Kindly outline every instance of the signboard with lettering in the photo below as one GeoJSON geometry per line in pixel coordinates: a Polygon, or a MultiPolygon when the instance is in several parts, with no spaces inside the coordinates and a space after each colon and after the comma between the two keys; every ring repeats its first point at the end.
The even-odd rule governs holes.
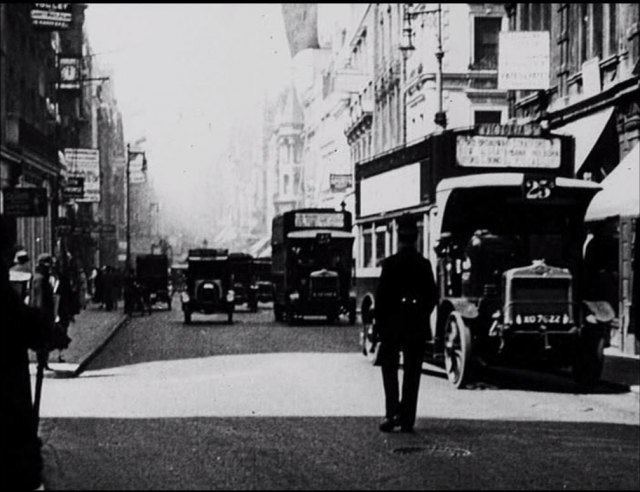
{"type": "Polygon", "coordinates": [[[72,3],[33,3],[30,13],[33,27],[57,30],[63,30],[69,28],[73,20],[72,3]]]}
{"type": "Polygon", "coordinates": [[[83,202],[100,202],[100,166],[99,149],[94,149],[65,148],[64,151],[65,157],[69,165],[69,176],[74,177],[84,177],[84,193],[82,199],[76,200],[83,202]]]}
{"type": "Polygon", "coordinates": [[[71,200],[82,199],[84,195],[84,177],[80,176],[69,176],[66,180],[63,191],[63,198],[66,200],[71,200]]]}
{"type": "Polygon", "coordinates": [[[332,192],[344,191],[353,186],[353,178],[352,174],[330,174],[330,188],[332,192]]]}
{"type": "Polygon", "coordinates": [[[46,188],[37,188],[2,188],[3,214],[7,216],[20,217],[44,217],[48,215],[48,201],[46,188]]]}
{"type": "Polygon", "coordinates": [[[464,167],[499,168],[523,168],[546,169],[559,169],[561,162],[561,142],[559,138],[541,138],[458,135],[456,139],[456,155],[458,165],[464,167]]]}
{"type": "Polygon", "coordinates": [[[295,213],[295,219],[294,224],[296,228],[342,228],[345,226],[344,215],[339,212],[333,213],[303,212],[295,213]]]}
{"type": "Polygon", "coordinates": [[[499,33],[498,78],[498,90],[537,90],[550,89],[550,36],[549,31],[511,31],[499,33]]]}

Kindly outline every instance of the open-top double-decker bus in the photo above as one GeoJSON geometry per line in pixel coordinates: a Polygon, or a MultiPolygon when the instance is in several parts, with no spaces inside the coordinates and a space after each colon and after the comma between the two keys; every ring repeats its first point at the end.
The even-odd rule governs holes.
{"type": "Polygon", "coordinates": [[[449,379],[458,388],[477,376],[477,361],[489,364],[526,364],[543,368],[570,367],[577,382],[586,387],[599,380],[613,310],[602,299],[589,299],[582,272],[582,248],[584,241],[584,214],[599,185],[573,178],[573,137],[549,133],[536,126],[481,125],[471,128],[446,130],[403,148],[356,165],[356,200],[358,248],[356,287],[363,320],[363,352],[368,352],[380,260],[397,251],[396,218],[403,213],[415,214],[420,227],[419,248],[431,261],[439,289],[439,302],[431,317],[431,337],[424,351],[430,359],[443,362],[449,379]]]}

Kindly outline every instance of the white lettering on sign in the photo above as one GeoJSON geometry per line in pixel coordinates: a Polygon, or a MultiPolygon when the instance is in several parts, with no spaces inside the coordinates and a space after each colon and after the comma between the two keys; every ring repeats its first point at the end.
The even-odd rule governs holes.
{"type": "Polygon", "coordinates": [[[526,138],[492,137],[460,135],[457,138],[457,147],[456,154],[458,164],[463,167],[512,168],[556,169],[560,168],[561,154],[560,138],[526,138]]]}
{"type": "Polygon", "coordinates": [[[87,202],[100,202],[100,162],[98,149],[88,149],[66,148],[64,151],[65,158],[69,166],[69,176],[84,177],[84,195],[82,199],[76,200],[87,202]]]}
{"type": "Polygon", "coordinates": [[[301,212],[295,214],[295,227],[306,228],[343,228],[345,224],[344,221],[344,215],[341,213],[305,213],[301,212]]]}
{"type": "Polygon", "coordinates": [[[550,83],[550,36],[549,31],[511,31],[499,33],[498,78],[498,90],[536,90],[549,89],[550,83]]]}

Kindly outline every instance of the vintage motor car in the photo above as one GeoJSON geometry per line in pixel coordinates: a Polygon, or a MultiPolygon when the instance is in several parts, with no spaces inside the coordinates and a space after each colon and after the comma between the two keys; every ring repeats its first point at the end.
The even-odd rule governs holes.
{"type": "Polygon", "coordinates": [[[254,258],[253,265],[254,272],[256,279],[256,284],[258,288],[257,296],[259,302],[265,303],[273,301],[273,291],[274,287],[271,278],[271,258],[254,258]]]}
{"type": "Polygon", "coordinates": [[[167,255],[161,254],[145,254],[136,256],[136,281],[144,293],[147,302],[152,305],[158,302],[166,303],[169,311],[172,307],[172,301],[169,274],[169,261],[167,255]]]}
{"type": "Polygon", "coordinates": [[[521,173],[498,173],[451,178],[441,181],[437,188],[437,219],[432,230],[438,241],[436,265],[440,302],[433,315],[438,319],[432,324],[434,353],[443,355],[448,379],[458,388],[477,377],[478,362],[501,365],[529,365],[543,369],[570,368],[577,384],[586,388],[598,382],[603,366],[603,350],[609,342],[610,323],[614,316],[612,307],[604,300],[588,298],[582,267],[582,248],[584,241],[584,218],[586,207],[599,188],[597,184],[576,179],[531,177],[521,173]]]}
{"type": "Polygon", "coordinates": [[[223,249],[202,248],[189,250],[187,259],[186,290],[181,293],[182,308],[184,316],[184,324],[190,324],[193,313],[211,314],[216,313],[226,313],[229,324],[233,322],[233,315],[235,307],[235,294],[233,289],[232,278],[229,270],[228,251],[223,249]]]}
{"type": "Polygon", "coordinates": [[[258,308],[258,287],[254,271],[253,258],[251,255],[244,253],[229,253],[228,260],[229,270],[232,276],[232,281],[236,305],[241,305],[246,304],[251,312],[256,312],[258,308]]]}

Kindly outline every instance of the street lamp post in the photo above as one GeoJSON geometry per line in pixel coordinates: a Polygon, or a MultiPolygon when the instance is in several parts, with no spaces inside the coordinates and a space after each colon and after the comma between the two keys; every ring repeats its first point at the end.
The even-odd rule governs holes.
{"type": "Polygon", "coordinates": [[[403,123],[405,144],[407,139],[406,126],[406,108],[407,90],[406,83],[407,79],[406,72],[406,65],[409,52],[415,50],[413,43],[413,29],[411,23],[412,19],[422,15],[433,14],[437,14],[437,19],[438,27],[437,34],[438,46],[435,54],[438,64],[436,75],[436,88],[438,96],[438,104],[434,119],[435,124],[443,130],[446,129],[447,123],[446,114],[443,107],[443,64],[442,62],[444,55],[442,44],[442,4],[439,2],[437,8],[432,10],[409,11],[409,6],[405,4],[404,8],[403,23],[403,34],[400,49],[403,53],[403,75],[405,87],[403,93],[404,115],[404,121],[403,123]]]}
{"type": "Polygon", "coordinates": [[[126,255],[126,269],[127,273],[131,273],[131,264],[130,260],[131,256],[131,246],[130,223],[130,164],[133,156],[142,155],[143,159],[142,170],[146,171],[147,162],[146,159],[146,153],[143,151],[132,151],[129,144],[127,144],[126,173],[126,240],[127,244],[126,255]]]}

